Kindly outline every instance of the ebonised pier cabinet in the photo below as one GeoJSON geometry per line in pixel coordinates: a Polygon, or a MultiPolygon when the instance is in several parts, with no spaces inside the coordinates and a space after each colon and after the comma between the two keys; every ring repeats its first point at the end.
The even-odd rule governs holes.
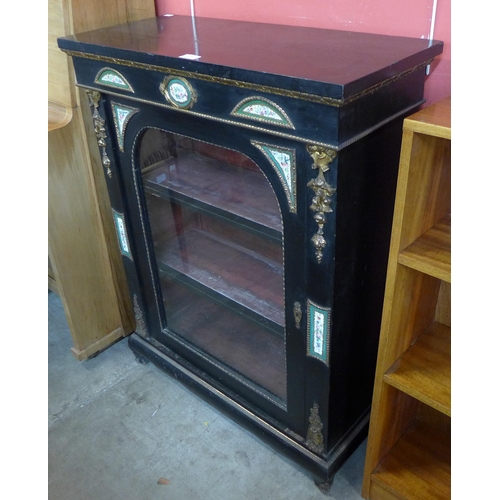
{"type": "Polygon", "coordinates": [[[87,91],[137,326],[128,343],[139,359],[149,360],[183,380],[187,385],[302,465],[324,492],[328,491],[336,471],[366,436],[372,395],[403,120],[422,104],[427,65],[442,52],[442,42],[339,31],[176,16],[140,21],[59,39],[59,47],[72,57],[78,85],[87,91]]]}

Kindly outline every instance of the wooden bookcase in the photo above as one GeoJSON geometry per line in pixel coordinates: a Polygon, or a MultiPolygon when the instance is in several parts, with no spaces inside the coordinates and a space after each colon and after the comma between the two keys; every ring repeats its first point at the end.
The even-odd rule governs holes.
{"type": "Polygon", "coordinates": [[[93,140],[95,133],[87,96],[76,88],[71,61],[57,46],[57,37],[151,16],[155,11],[154,0],[118,0],[107,6],[104,14],[100,2],[93,0],[50,0],[48,4],[48,243],[48,288],[61,297],[73,342],[72,353],[79,361],[95,355],[134,330],[134,317],[110,208],[110,204],[97,146],[93,140]]]}
{"type": "Polygon", "coordinates": [[[451,277],[451,207],[450,198],[451,152],[450,98],[415,113],[404,121],[401,157],[390,251],[376,375],[362,495],[368,499],[445,499],[451,496],[450,434],[451,420],[451,323],[450,319],[451,277]]]}

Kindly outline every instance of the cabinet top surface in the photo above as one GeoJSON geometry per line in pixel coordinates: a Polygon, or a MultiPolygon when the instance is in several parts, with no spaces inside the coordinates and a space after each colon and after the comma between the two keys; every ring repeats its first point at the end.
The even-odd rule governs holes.
{"type": "Polygon", "coordinates": [[[313,82],[321,83],[324,94],[337,98],[346,98],[432,59],[443,51],[443,42],[410,38],[332,30],[203,18],[192,19],[189,15],[153,18],[74,35],[59,39],[59,45],[63,50],[93,56],[108,57],[211,75],[215,77],[269,84],[300,91],[319,91],[310,87],[313,82]],[[193,60],[183,58],[186,54],[200,57],[193,60]]]}

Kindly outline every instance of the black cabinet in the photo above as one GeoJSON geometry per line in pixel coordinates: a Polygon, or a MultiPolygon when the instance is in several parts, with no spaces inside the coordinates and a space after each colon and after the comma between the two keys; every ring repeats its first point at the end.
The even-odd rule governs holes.
{"type": "Polygon", "coordinates": [[[136,330],[128,342],[140,359],[150,360],[179,377],[205,397],[300,462],[325,489],[342,463],[366,435],[373,383],[403,118],[422,104],[426,65],[443,50],[440,42],[336,31],[173,16],[142,21],[59,39],[59,46],[72,57],[79,85],[87,89],[136,317],[136,330]]]}

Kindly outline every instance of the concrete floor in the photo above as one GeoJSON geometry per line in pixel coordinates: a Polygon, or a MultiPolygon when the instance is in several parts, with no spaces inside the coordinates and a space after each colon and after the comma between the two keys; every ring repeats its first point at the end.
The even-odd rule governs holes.
{"type": "Polygon", "coordinates": [[[360,500],[366,441],[360,446],[337,474],[328,495],[322,494],[311,479],[294,464],[186,389],[180,382],[150,364],[138,364],[124,339],[92,359],[79,363],[71,353],[72,341],[60,299],[56,294],[49,292],[48,353],[48,410],[49,416],[48,451],[48,496],[49,500],[280,500],[322,500],[329,498],[340,500],[360,500]]]}

